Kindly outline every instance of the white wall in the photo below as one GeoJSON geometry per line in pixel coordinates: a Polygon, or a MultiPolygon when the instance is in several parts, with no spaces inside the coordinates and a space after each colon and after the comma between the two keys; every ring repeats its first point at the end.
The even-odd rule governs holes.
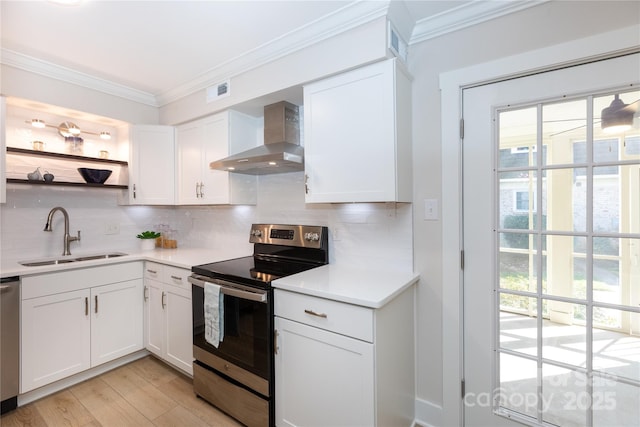
{"type": "Polygon", "coordinates": [[[158,207],[117,205],[117,190],[33,186],[8,184],[7,203],[0,207],[0,221],[2,242],[0,256],[4,260],[23,260],[62,254],[63,218],[59,212],[55,214],[52,234],[43,231],[49,209],[60,205],[69,212],[71,234],[82,230],[82,240],[71,244],[72,253],[77,254],[108,250],[131,252],[138,250],[138,240],[135,235],[158,224],[168,224],[177,230],[179,247],[229,248],[231,252],[237,253],[237,249],[246,249],[248,255],[253,247],[248,243],[250,224],[259,222],[274,223],[324,225],[339,233],[336,241],[330,236],[330,263],[360,266],[364,268],[388,264],[392,269],[411,270],[412,250],[412,206],[408,204],[331,204],[309,205],[304,203],[303,172],[292,173],[259,177],[258,205],[250,206],[158,207]],[[105,225],[117,224],[121,231],[117,234],[105,234],[105,225]]]}
{"type": "MultiPolygon", "coordinates": [[[[436,198],[444,205],[450,200],[460,198],[455,188],[443,180],[443,176],[452,176],[443,171],[441,162],[443,153],[441,121],[442,117],[439,78],[442,73],[560,43],[638,23],[640,19],[640,4],[636,2],[550,2],[431,40],[411,46],[409,68],[414,77],[413,94],[414,168],[414,264],[422,279],[418,288],[417,363],[417,397],[416,414],[419,421],[431,425],[453,425],[459,423],[459,380],[446,369],[448,360],[457,359],[457,354],[447,354],[443,341],[460,339],[459,330],[443,330],[443,323],[452,323],[449,318],[458,314],[443,310],[448,287],[458,287],[457,281],[443,282],[443,263],[457,264],[457,259],[447,260],[442,259],[443,248],[446,244],[455,245],[457,236],[443,235],[441,221],[423,221],[423,199],[436,198]],[[454,399],[447,399],[445,393],[449,390],[453,391],[454,399]],[[443,187],[449,191],[443,193],[443,187]]],[[[495,76],[499,76],[504,70],[495,69],[495,76]]]]}

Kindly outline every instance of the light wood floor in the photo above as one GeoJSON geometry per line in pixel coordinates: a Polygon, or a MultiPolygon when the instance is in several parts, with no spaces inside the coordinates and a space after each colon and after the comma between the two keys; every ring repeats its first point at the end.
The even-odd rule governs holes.
{"type": "Polygon", "coordinates": [[[143,426],[205,426],[236,427],[241,425],[201,399],[196,397],[193,391],[191,379],[179,373],[153,357],[149,356],[19,408],[2,416],[0,422],[1,427],[26,426],[36,427],[43,426],[102,426],[106,427],[143,426]]]}

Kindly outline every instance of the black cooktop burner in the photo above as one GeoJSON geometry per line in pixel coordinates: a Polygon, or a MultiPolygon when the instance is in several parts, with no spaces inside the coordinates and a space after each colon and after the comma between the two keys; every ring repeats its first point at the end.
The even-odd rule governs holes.
{"type": "Polygon", "coordinates": [[[317,266],[319,264],[300,261],[263,259],[257,256],[248,256],[224,261],[195,266],[192,267],[192,271],[196,274],[208,277],[221,279],[256,287],[265,288],[269,287],[271,282],[275,279],[304,271],[317,266]]]}

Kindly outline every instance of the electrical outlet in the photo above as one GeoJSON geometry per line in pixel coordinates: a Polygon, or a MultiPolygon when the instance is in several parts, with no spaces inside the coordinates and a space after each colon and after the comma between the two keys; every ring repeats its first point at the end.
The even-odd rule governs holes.
{"type": "Polygon", "coordinates": [[[104,228],[104,234],[107,235],[119,234],[120,233],[120,229],[119,224],[115,223],[105,223],[104,228]]]}

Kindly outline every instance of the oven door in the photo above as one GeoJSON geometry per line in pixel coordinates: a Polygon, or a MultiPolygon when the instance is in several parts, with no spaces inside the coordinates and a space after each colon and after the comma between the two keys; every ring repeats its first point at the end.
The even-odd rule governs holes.
{"type": "Polygon", "coordinates": [[[206,352],[213,354],[269,381],[271,376],[271,361],[273,338],[273,318],[271,304],[272,294],[270,290],[251,288],[223,280],[194,275],[188,278],[192,286],[193,324],[193,345],[206,352]],[[205,340],[204,304],[204,285],[205,281],[221,285],[221,291],[224,295],[224,338],[217,348],[212,345],[205,340]]]}

